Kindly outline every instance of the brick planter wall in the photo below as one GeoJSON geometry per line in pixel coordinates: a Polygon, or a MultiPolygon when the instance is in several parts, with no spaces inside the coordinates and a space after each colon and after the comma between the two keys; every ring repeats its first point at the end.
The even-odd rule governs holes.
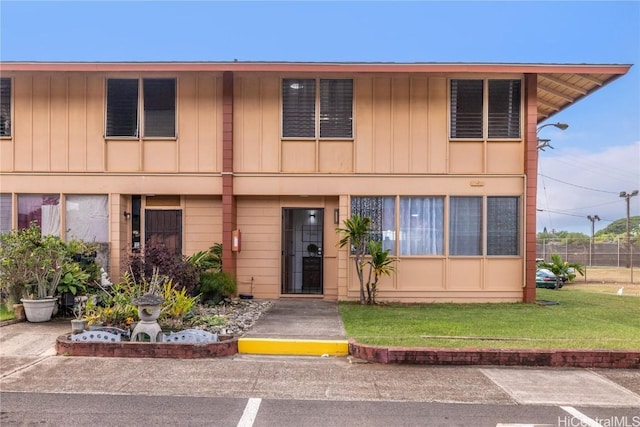
{"type": "Polygon", "coordinates": [[[238,349],[237,338],[232,338],[215,343],[199,344],[161,343],[127,342],[128,341],[111,343],[103,342],[72,342],[67,334],[56,338],[56,350],[58,355],[79,356],[108,357],[164,358],[189,359],[221,357],[235,355],[238,349]]]}
{"type": "Polygon", "coordinates": [[[380,363],[439,365],[489,365],[512,366],[532,366],[596,368],[640,369],[640,351],[579,350],[570,350],[488,349],[467,349],[427,348],[383,347],[359,344],[351,339],[349,346],[349,352],[352,356],[365,360],[380,363]]]}

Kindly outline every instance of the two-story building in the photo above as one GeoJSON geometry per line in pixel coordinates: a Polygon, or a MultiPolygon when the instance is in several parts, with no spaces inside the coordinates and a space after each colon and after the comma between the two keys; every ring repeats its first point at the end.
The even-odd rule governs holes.
{"type": "Polygon", "coordinates": [[[531,301],[535,299],[535,233],[538,124],[630,70],[628,65],[361,63],[176,62],[154,63],[55,63],[7,62],[0,63],[0,232],[37,221],[44,232],[102,243],[102,260],[114,278],[120,274],[125,254],[150,242],[161,242],[186,256],[222,241],[224,269],[236,274],[240,292],[259,298],[310,296],[336,300],[358,299],[359,285],[348,248],[339,248],[335,228],[354,213],[372,218],[372,235],[398,259],[396,274],[382,279],[377,299],[397,301],[531,301]]]}

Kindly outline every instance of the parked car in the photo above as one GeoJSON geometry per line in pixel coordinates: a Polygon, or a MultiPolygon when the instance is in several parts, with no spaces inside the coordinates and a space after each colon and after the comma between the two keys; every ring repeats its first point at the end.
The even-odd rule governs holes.
{"type": "MultiPolygon", "coordinates": [[[[536,287],[541,288],[556,289],[556,275],[547,269],[536,269],[536,287]]],[[[559,284],[559,288],[562,288],[564,281],[565,280],[561,280],[559,284]]]]}

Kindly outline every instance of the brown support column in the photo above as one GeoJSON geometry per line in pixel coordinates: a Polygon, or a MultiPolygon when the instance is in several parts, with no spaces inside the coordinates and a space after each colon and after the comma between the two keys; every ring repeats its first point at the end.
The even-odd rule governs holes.
{"type": "Polygon", "coordinates": [[[536,267],[536,225],[537,203],[537,182],[538,160],[537,137],[537,74],[525,74],[525,160],[526,190],[525,245],[525,286],[523,290],[523,302],[527,303],[536,301],[536,285],[535,281],[536,267]]]}
{"type": "Polygon", "coordinates": [[[223,250],[222,259],[223,271],[228,272],[236,276],[236,253],[232,251],[232,231],[237,228],[236,217],[236,209],[235,198],[233,188],[233,91],[234,81],[232,72],[223,72],[223,100],[222,104],[223,124],[223,150],[222,183],[222,212],[223,234],[223,250]]]}

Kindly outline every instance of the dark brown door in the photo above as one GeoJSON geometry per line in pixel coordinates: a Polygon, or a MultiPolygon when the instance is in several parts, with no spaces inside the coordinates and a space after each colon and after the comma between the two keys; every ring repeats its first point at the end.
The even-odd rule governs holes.
{"type": "Polygon", "coordinates": [[[172,251],[178,254],[182,254],[182,210],[159,210],[145,209],[145,245],[153,245],[162,244],[172,251]]]}

